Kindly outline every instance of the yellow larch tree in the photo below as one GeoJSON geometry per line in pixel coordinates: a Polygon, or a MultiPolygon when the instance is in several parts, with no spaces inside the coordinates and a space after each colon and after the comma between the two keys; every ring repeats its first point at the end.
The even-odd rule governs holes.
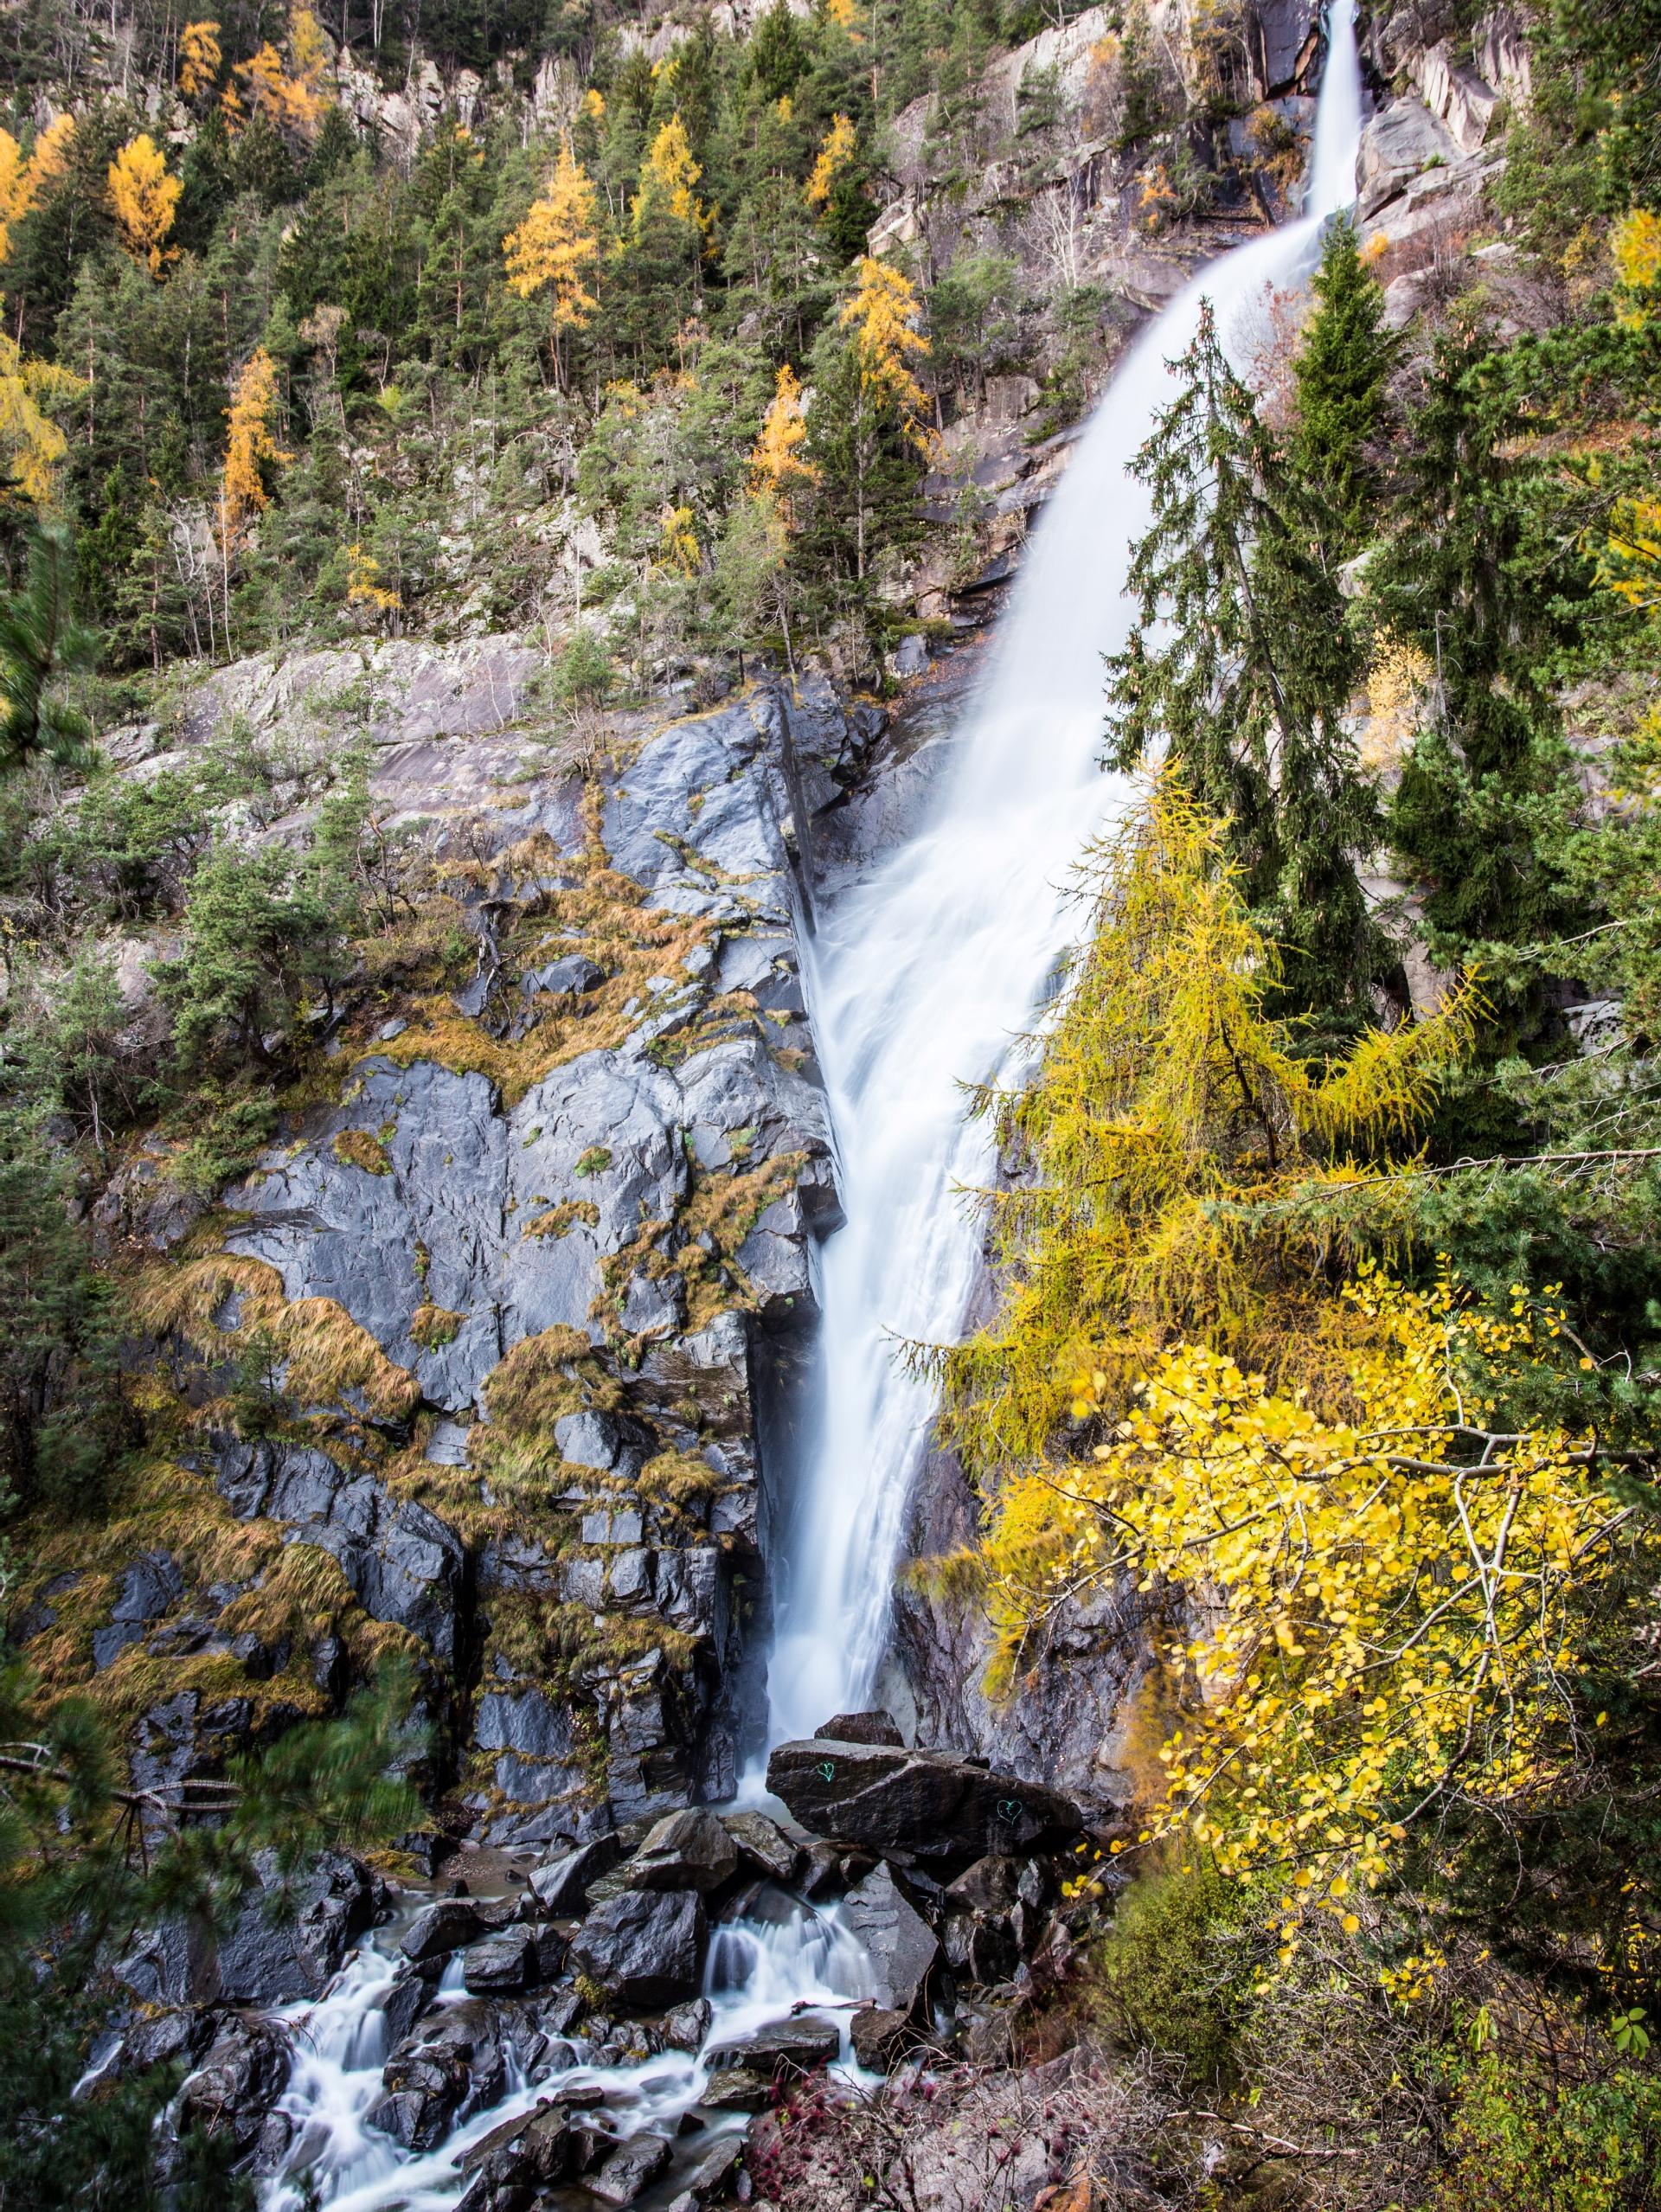
{"type": "Polygon", "coordinates": [[[912,371],[912,362],[927,357],[932,349],[918,326],[921,309],[914,288],[901,271],[868,254],[858,262],[856,290],[839,311],[839,325],[852,333],[863,391],[895,409],[906,439],[925,455],[932,451],[935,438],[927,420],[929,401],[912,371]]]}
{"type": "Polygon", "coordinates": [[[270,503],[263,473],[263,464],[282,465],[292,458],[278,446],[273,427],[277,398],[276,368],[271,355],[262,347],[256,349],[237,374],[227,414],[228,427],[227,449],[219,495],[219,537],[221,556],[227,562],[252,519],[270,503]]]}
{"type": "Polygon", "coordinates": [[[598,260],[594,186],[574,156],[568,133],[564,133],[554,172],[520,224],[503,241],[508,285],[519,297],[528,298],[547,287],[552,287],[552,330],[556,375],[562,390],[567,381],[561,333],[585,328],[598,303],[583,281],[598,260]]]}
{"type": "Polygon", "coordinates": [[[61,368],[27,356],[9,335],[0,329],[0,458],[8,487],[39,510],[49,507],[55,495],[57,471],[67,451],[65,435],[46,411],[54,405],[71,400],[86,389],[83,381],[61,368]]]}
{"type": "Polygon", "coordinates": [[[177,83],[179,93],[186,101],[195,101],[211,90],[221,67],[222,53],[218,35],[221,25],[215,19],[185,23],[179,35],[177,83]]]}
{"type": "Polygon", "coordinates": [[[856,130],[850,118],[839,112],[834,116],[831,126],[819,147],[812,170],[804,189],[808,206],[819,209],[827,207],[837,181],[852,160],[856,144],[856,130]]]}
{"type": "Polygon", "coordinates": [[[47,186],[66,170],[75,128],[74,118],[67,113],[56,119],[39,133],[28,156],[10,133],[0,129],[0,262],[10,254],[10,228],[37,206],[47,186]]]}
{"type": "Polygon", "coordinates": [[[677,112],[657,131],[641,169],[638,189],[631,202],[631,221],[637,239],[649,214],[658,205],[677,219],[706,233],[712,217],[696,199],[694,189],[702,172],[693,156],[685,128],[677,112]]]}
{"type": "MultiPolygon", "coordinates": [[[[277,127],[308,141],[315,134],[324,111],[320,86],[326,57],[323,33],[314,12],[301,4],[290,8],[287,33],[288,64],[273,44],[265,42],[248,61],[237,65],[234,74],[247,91],[247,106],[277,127]]],[[[234,125],[246,111],[234,85],[227,87],[223,103],[228,118],[234,125]]]]}
{"type": "Polygon", "coordinates": [[[159,277],[165,261],[176,258],[176,249],[166,248],[164,242],[171,230],[183,188],[181,180],[168,174],[164,156],[148,134],[141,134],[121,148],[106,170],[110,199],[125,252],[147,267],[152,277],[159,277]]]}
{"type": "Polygon", "coordinates": [[[791,503],[792,488],[818,482],[821,472],[801,452],[808,433],[801,387],[789,362],[778,368],[774,395],[767,408],[749,463],[749,488],[752,495],[768,494],[776,501],[787,526],[793,523],[791,503]]]}

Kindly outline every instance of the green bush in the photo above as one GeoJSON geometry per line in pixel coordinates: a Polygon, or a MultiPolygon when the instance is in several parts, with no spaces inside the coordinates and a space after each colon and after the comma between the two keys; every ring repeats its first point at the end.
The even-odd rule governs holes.
{"type": "Polygon", "coordinates": [[[1190,1866],[1141,1875],[1126,1888],[1119,1905],[1113,1927],[1095,1962],[1092,1993],[1104,2025],[1114,2039],[1133,2048],[1150,2048],[1183,2058],[1192,2081],[1216,2089],[1230,2087],[1238,2071],[1233,2037],[1245,1997],[1243,1925],[1247,1904],[1242,1889],[1208,1867],[1190,1866]]]}

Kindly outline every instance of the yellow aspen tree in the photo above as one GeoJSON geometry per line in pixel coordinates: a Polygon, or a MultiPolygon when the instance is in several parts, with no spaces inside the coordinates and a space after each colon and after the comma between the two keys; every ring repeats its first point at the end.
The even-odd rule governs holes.
{"type": "Polygon", "coordinates": [[[793,525],[790,496],[793,486],[818,482],[821,471],[801,453],[808,433],[800,384],[788,362],[781,364],[777,372],[775,394],[766,412],[758,439],[749,459],[749,487],[753,495],[766,492],[774,496],[787,526],[793,525]]]}
{"type": "Polygon", "coordinates": [[[152,277],[159,277],[165,261],[176,258],[176,249],[164,247],[164,241],[170,232],[183,187],[181,180],[168,174],[164,154],[148,134],[141,134],[119,150],[106,173],[111,201],[124,247],[131,258],[147,266],[152,277]]]}
{"type": "Polygon", "coordinates": [[[183,99],[193,102],[211,90],[221,66],[222,53],[218,35],[221,26],[217,21],[209,19],[185,24],[179,36],[177,87],[183,99]]]}
{"type": "Polygon", "coordinates": [[[907,442],[925,456],[932,451],[935,436],[927,420],[930,403],[912,372],[911,362],[927,357],[932,349],[917,326],[921,309],[914,288],[901,271],[868,254],[859,261],[856,290],[839,311],[839,326],[852,333],[863,391],[895,409],[907,442]]]}
{"type": "Polygon", "coordinates": [[[812,170],[804,189],[808,206],[821,209],[827,206],[837,178],[853,160],[856,134],[851,120],[843,113],[835,114],[831,127],[820,145],[812,170]]]}
{"type": "Polygon", "coordinates": [[[519,225],[503,240],[504,264],[509,287],[524,299],[549,286],[553,287],[552,331],[556,376],[562,390],[567,383],[561,333],[585,328],[598,302],[583,280],[598,259],[599,243],[594,226],[595,195],[593,184],[574,155],[568,133],[562,135],[556,166],[543,191],[519,225]]]}

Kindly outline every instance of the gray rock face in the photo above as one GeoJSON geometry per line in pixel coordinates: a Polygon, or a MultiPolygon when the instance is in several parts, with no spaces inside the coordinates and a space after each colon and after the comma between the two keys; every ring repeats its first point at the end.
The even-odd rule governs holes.
{"type": "Polygon", "coordinates": [[[390,2135],[407,2150],[423,2151],[434,2147],[452,2125],[498,2099],[507,2085],[507,2072],[494,2011],[486,2003],[474,2001],[451,2006],[428,2018],[391,2054],[383,2074],[384,2093],[366,2115],[367,2123],[390,2135]]]}
{"type": "Polygon", "coordinates": [[[741,1858],[763,1875],[784,1884],[791,1883],[802,1857],[800,1847],[783,1833],[776,1824],[757,1811],[748,1809],[721,1816],[722,1824],[736,1846],[741,1858]]]}
{"type": "Polygon", "coordinates": [[[887,2073],[915,2033],[908,2010],[874,2007],[860,2010],[853,2015],[850,2025],[850,2037],[856,2062],[869,2072],[887,2073]]]}
{"type": "Polygon", "coordinates": [[[320,1854],[303,1876],[290,1911],[275,1919],[270,1909],[279,1878],[274,1860],[261,1862],[260,1872],[267,1891],[247,1899],[217,1951],[218,1993],[222,2002],[270,2006],[319,1996],[343,1964],[349,1946],[377,1919],[386,1902],[386,1888],[362,1862],[342,1851],[320,1854]]]}
{"type": "Polygon", "coordinates": [[[683,2002],[697,1995],[708,1927],[702,1898],[694,1891],[648,1892],[629,1891],[606,1901],[587,1916],[571,1945],[573,1963],[632,2009],[648,2012],[683,2002]]]}
{"type": "Polygon", "coordinates": [[[842,1920],[864,1947],[870,1961],[874,1993],[879,2008],[910,2015],[920,2001],[926,1982],[940,1953],[938,1938],[900,1891],[887,1863],[882,1863],[846,1895],[842,1906],[842,1920]]]}
{"type": "Polygon", "coordinates": [[[285,2085],[291,2060],[287,2042],[275,2023],[230,2013],[221,2018],[210,2047],[180,2090],[180,2121],[231,2138],[240,2154],[247,2152],[259,2138],[267,2114],[285,2085]]]}
{"type": "Polygon", "coordinates": [[[880,1850],[907,1850],[926,1858],[1058,1847],[1077,1834],[1082,1821],[1077,1806],[1056,1792],[973,1765],[953,1754],[811,1739],[779,1746],[768,1760],[767,1786],[805,1826],[823,1835],[880,1850]]]}

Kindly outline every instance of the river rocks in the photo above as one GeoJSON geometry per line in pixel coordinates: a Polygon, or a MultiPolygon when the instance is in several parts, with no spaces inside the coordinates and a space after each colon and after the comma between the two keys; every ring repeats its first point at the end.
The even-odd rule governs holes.
{"type": "Polygon", "coordinates": [[[712,2008],[708,1998],[701,1997],[666,2012],[660,2023],[658,2031],[665,2047],[691,2053],[699,2052],[709,2032],[712,2018],[712,2008]]]}
{"type": "Polygon", "coordinates": [[[670,1815],[654,1825],[627,1866],[625,1878],[634,1888],[651,1890],[694,1890],[706,1895],[727,1884],[736,1870],[739,1855],[736,1843],[722,1823],[709,1811],[698,1807],[670,1815]]]}
{"type": "Polygon", "coordinates": [[[423,2151],[434,2147],[452,2125],[502,2095],[508,2076],[494,2012],[487,2004],[471,2002],[446,2007],[426,2020],[391,2054],[383,2073],[384,2093],[365,2116],[367,2124],[391,2136],[407,2150],[423,2151]]]}
{"type": "Polygon", "coordinates": [[[868,1952],[874,1997],[881,2008],[909,2014],[916,2006],[940,1953],[940,1943],[933,1932],[901,1892],[887,1863],[882,1863],[845,1895],[841,1909],[842,1924],[868,1952]]]}
{"type": "Polygon", "coordinates": [[[667,2170],[673,2152],[668,2139],[648,2132],[633,2135],[615,2150],[585,2182],[586,2188],[603,2203],[615,2207],[628,2207],[667,2170]]]}
{"type": "Polygon", "coordinates": [[[833,2023],[819,2019],[803,2017],[779,2021],[710,2048],[705,2055],[713,2070],[739,2068],[772,2078],[786,2073],[811,2071],[834,2061],[840,2050],[840,2033],[833,2023]]]}
{"type": "Polygon", "coordinates": [[[850,2036],[856,2062],[870,2073],[887,2073],[916,2033],[909,2010],[870,2006],[854,2012],[850,2025],[850,2036]]]}
{"type": "Polygon", "coordinates": [[[590,1914],[571,1943],[571,1956],[576,1966],[631,2009],[651,2012],[693,1997],[698,1991],[708,1925],[702,1896],[691,1890],[659,1892],[632,1890],[605,1901],[590,1914]]]}
{"type": "Polygon", "coordinates": [[[464,2152],[458,2164],[468,2183],[456,2212],[523,2212],[542,2190],[565,2179],[573,2162],[572,2131],[568,2108],[545,2100],[531,2113],[504,2123],[464,2152]]]}
{"type": "Polygon", "coordinates": [[[859,1713],[839,1715],[814,1731],[815,1739],[861,1744],[904,1747],[905,1740],[893,1715],[883,1710],[874,1710],[859,1713]]]}
{"type": "Polygon", "coordinates": [[[765,1815],[751,1808],[721,1815],[721,1824],[736,1846],[741,1857],[766,1877],[788,1886],[801,1863],[802,1850],[765,1815]]]}
{"type": "Polygon", "coordinates": [[[588,1886],[615,1868],[622,1852],[616,1835],[608,1832],[570,1852],[564,1853],[538,1866],[530,1877],[531,1891],[546,1911],[555,1917],[575,1914],[585,1906],[588,1886]]]}
{"type": "Polygon", "coordinates": [[[239,2153],[247,2153],[259,2138],[268,2112],[284,2087],[289,2068],[291,2052],[277,2024],[234,2013],[224,2016],[201,2063],[183,2085],[178,2103],[181,2129],[195,2125],[211,2133],[229,2137],[239,2153]]]}
{"type": "Polygon", "coordinates": [[[405,1933],[401,1946],[405,1958],[417,1966],[478,1941],[485,1931],[478,1907],[465,1899],[440,1899],[424,1908],[405,1933]]]}
{"type": "Polygon", "coordinates": [[[285,1884],[273,1856],[262,1854],[258,1867],[260,1891],[245,1900],[230,1930],[220,1940],[217,1950],[217,1993],[223,2002],[270,2006],[320,1996],[343,1961],[350,1944],[369,1927],[386,1907],[385,1885],[352,1855],[333,1851],[317,1855],[295,1885],[285,1884]],[[273,1917],[273,1897],[287,1889],[285,1912],[273,1917]]]}
{"type": "Polygon", "coordinates": [[[539,1965],[534,1930],[528,1927],[517,1927],[503,1931],[468,1947],[463,1957],[463,1984],[471,1994],[488,1995],[519,1992],[539,1978],[539,1965]]]}
{"type": "Polygon", "coordinates": [[[1076,1835],[1082,1823],[1077,1806],[1056,1792],[988,1770],[952,1754],[812,1739],[779,1746],[768,1760],[767,1786],[805,1826],[837,1839],[880,1850],[907,1850],[926,1858],[977,1856],[1000,1850],[1055,1849],[1076,1835]]]}

